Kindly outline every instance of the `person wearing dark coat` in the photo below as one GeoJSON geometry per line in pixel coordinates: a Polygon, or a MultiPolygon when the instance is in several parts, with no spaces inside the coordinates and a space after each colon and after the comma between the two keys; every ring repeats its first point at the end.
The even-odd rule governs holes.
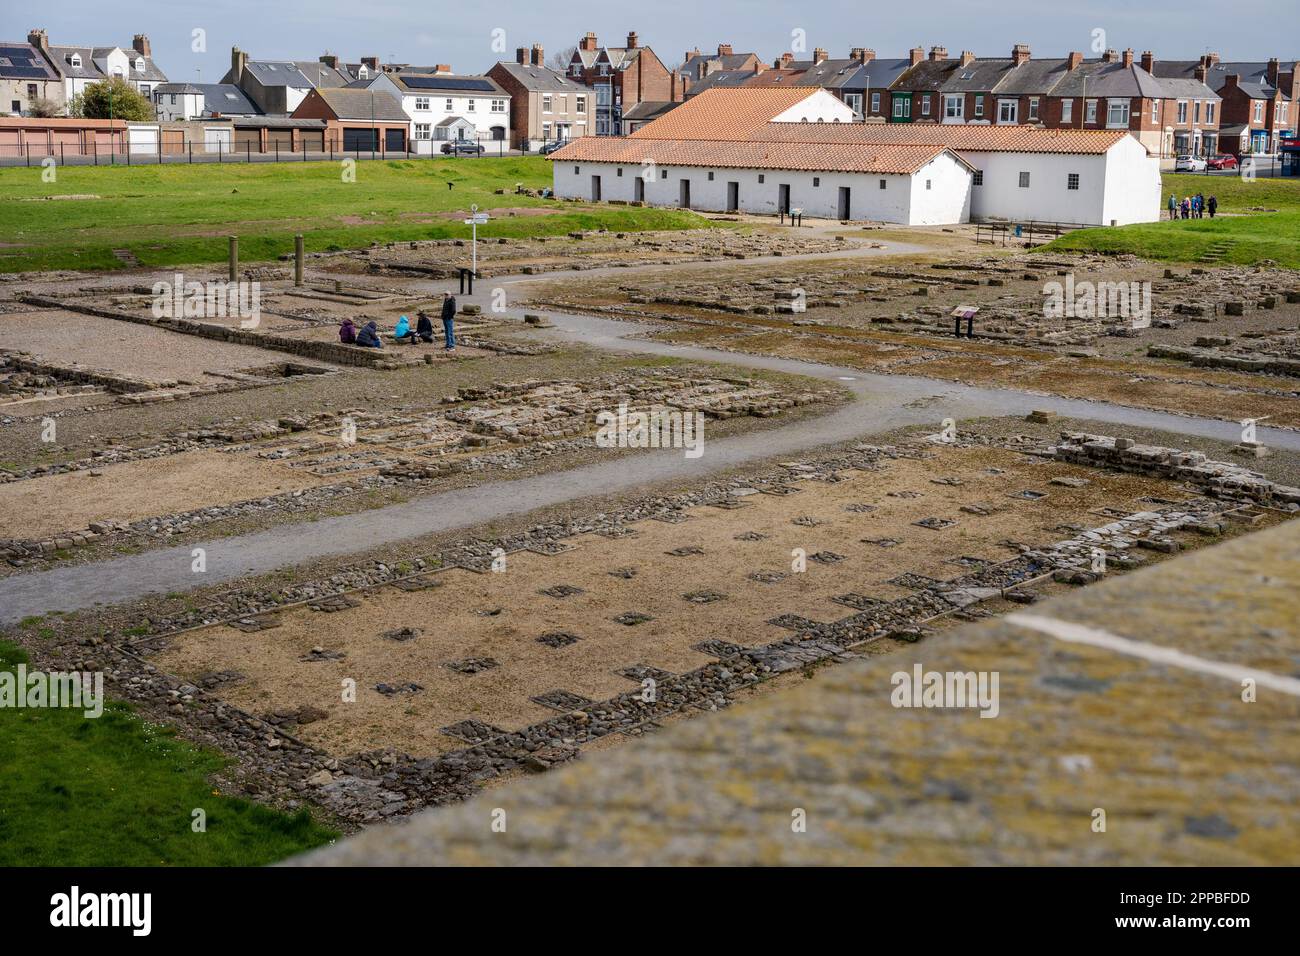
{"type": "Polygon", "coordinates": [[[378,330],[377,325],[375,321],[370,321],[363,327],[357,335],[356,344],[363,347],[378,348],[382,349],[383,345],[378,330]]]}
{"type": "Polygon", "coordinates": [[[1206,207],[1208,210],[1210,218],[1214,219],[1217,211],[1218,203],[1217,197],[1215,195],[1211,195],[1206,202],[1206,207]]]}
{"type": "Polygon", "coordinates": [[[434,340],[434,335],[432,323],[428,316],[423,310],[418,313],[416,334],[421,340],[427,343],[432,343],[434,340]]]}
{"type": "Polygon", "coordinates": [[[441,318],[444,330],[445,346],[446,351],[455,352],[454,318],[457,310],[457,303],[455,297],[449,292],[444,292],[444,296],[441,311],[441,318]]]}
{"type": "Polygon", "coordinates": [[[357,340],[357,329],[355,324],[351,318],[345,318],[341,324],[339,331],[339,339],[341,343],[348,344],[355,344],[357,340]]]}

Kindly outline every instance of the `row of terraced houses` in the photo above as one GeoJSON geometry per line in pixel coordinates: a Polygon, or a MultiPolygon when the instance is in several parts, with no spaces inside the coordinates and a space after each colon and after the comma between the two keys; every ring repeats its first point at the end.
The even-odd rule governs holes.
{"type": "Polygon", "coordinates": [[[239,148],[311,149],[332,143],[339,148],[429,153],[451,140],[485,141],[525,149],[588,135],[627,135],[709,89],[793,87],[825,89],[851,109],[856,120],[906,124],[1027,125],[1051,129],[1128,130],[1155,156],[1274,153],[1299,122],[1300,73],[1295,58],[1225,62],[1214,52],[1193,60],[1159,60],[1153,52],[1114,51],[1036,58],[1025,44],[1015,44],[1006,56],[950,55],[945,47],[914,48],[904,56],[880,57],[869,47],[855,47],[839,60],[820,47],[807,57],[788,52],[770,60],[718,43],[715,52],[687,51],[672,68],[632,31],[621,46],[602,45],[594,32],[581,36],[565,63],[547,62],[541,44],[519,48],[513,61],[500,61],[481,74],[456,75],[449,64],[420,66],[364,57],[349,63],[328,52],[315,59],[257,59],[235,48],[228,73],[217,83],[173,83],[153,60],[147,34],[136,34],[130,47],[52,44],[44,30],[31,30],[25,42],[0,42],[0,112],[15,117],[66,107],[90,83],[116,75],[154,102],[160,123],[204,125],[198,137],[239,148]]]}

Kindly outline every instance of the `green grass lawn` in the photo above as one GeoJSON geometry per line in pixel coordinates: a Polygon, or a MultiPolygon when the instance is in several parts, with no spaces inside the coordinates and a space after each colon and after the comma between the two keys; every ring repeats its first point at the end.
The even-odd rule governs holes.
{"type": "MultiPolygon", "coordinates": [[[[139,719],[121,704],[109,704],[99,718],[86,719],[80,710],[0,708],[0,866],[257,865],[272,862],[327,842],[338,835],[317,825],[305,811],[290,815],[248,801],[219,795],[205,778],[227,763],[221,755],[194,747],[139,719]],[[192,832],[192,811],[198,807],[206,811],[206,832],[192,832]]],[[[0,669],[11,669],[27,659],[19,648],[0,640],[0,669]]]]}
{"type": "Polygon", "coordinates": [[[515,209],[518,216],[500,215],[479,231],[480,237],[525,237],[604,227],[628,231],[701,227],[707,220],[686,211],[615,206],[584,206],[516,195],[515,184],[538,188],[552,185],[551,163],[540,157],[357,161],[354,182],[344,182],[341,162],[57,168],[57,182],[45,183],[38,168],[0,168],[0,272],[53,269],[121,269],[111,250],[128,249],[145,265],[161,267],[225,261],[228,235],[239,235],[242,261],[265,261],[292,250],[294,234],[304,233],[308,252],[360,248],[373,242],[470,237],[459,213],[475,202],[482,210],[515,209]],[[46,201],[46,196],[85,197],[46,201]]]}
{"type": "Polygon", "coordinates": [[[1289,269],[1300,269],[1300,179],[1258,179],[1250,183],[1237,177],[1164,174],[1162,193],[1165,203],[1171,192],[1179,197],[1200,193],[1219,198],[1217,219],[1166,221],[1113,228],[1079,230],[1051,243],[1047,248],[1133,253],[1146,258],[1163,261],[1196,262],[1218,243],[1230,243],[1219,262],[1223,264],[1251,265],[1267,259],[1289,269]]]}

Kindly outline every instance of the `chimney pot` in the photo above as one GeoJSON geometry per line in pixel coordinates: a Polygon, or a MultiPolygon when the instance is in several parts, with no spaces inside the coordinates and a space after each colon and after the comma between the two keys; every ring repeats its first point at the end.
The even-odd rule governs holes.
{"type": "Polygon", "coordinates": [[[525,65],[529,63],[529,49],[525,47],[518,47],[516,51],[516,62],[521,65],[525,65]]]}
{"type": "MultiPolygon", "coordinates": [[[[1154,55],[1152,51],[1144,51],[1141,56],[1141,65],[1144,70],[1149,73],[1154,73],[1154,55]]],[[[1204,62],[1204,57],[1201,61],[1204,62]]]]}
{"type": "Polygon", "coordinates": [[[1126,68],[1133,66],[1134,56],[1134,52],[1130,47],[1123,52],[1122,59],[1123,64],[1126,68]]]}
{"type": "Polygon", "coordinates": [[[914,66],[919,63],[924,59],[925,55],[924,49],[918,46],[913,48],[909,52],[909,57],[910,65],[914,66]]]}
{"type": "Polygon", "coordinates": [[[733,48],[731,44],[719,44],[717,48],[717,55],[720,57],[733,55],[733,48]]]}
{"type": "Polygon", "coordinates": [[[48,39],[46,30],[42,29],[35,29],[28,32],[27,43],[45,52],[48,52],[48,39]]]}
{"type": "Polygon", "coordinates": [[[962,50],[960,57],[960,65],[963,67],[968,65],[976,59],[975,55],[972,51],[966,50],[962,50]]]}
{"type": "Polygon", "coordinates": [[[598,49],[597,35],[593,32],[588,31],[579,44],[580,49],[584,51],[594,51],[598,49]]]}
{"type": "Polygon", "coordinates": [[[1101,60],[1106,63],[1114,63],[1119,61],[1119,54],[1114,49],[1108,49],[1103,54],[1101,60]]]}
{"type": "Polygon", "coordinates": [[[818,64],[824,61],[828,58],[828,52],[823,48],[815,48],[813,56],[813,60],[814,64],[818,64]]]}
{"type": "Polygon", "coordinates": [[[144,34],[135,34],[133,40],[133,49],[141,55],[147,57],[151,56],[151,46],[148,36],[144,34]]]}
{"type": "Polygon", "coordinates": [[[632,31],[627,34],[626,46],[630,49],[638,48],[638,37],[636,31],[632,31]]]}
{"type": "Polygon", "coordinates": [[[1028,62],[1031,58],[1031,54],[1030,47],[1026,44],[1022,43],[1018,43],[1014,45],[1011,56],[1014,65],[1018,66],[1025,62],[1028,62]]]}
{"type": "Polygon", "coordinates": [[[544,49],[543,45],[539,43],[533,43],[531,50],[531,59],[532,65],[540,67],[544,66],[545,62],[544,49]]]}
{"type": "Polygon", "coordinates": [[[946,47],[940,46],[932,46],[930,50],[929,57],[930,61],[941,61],[947,59],[947,52],[946,47]]]}

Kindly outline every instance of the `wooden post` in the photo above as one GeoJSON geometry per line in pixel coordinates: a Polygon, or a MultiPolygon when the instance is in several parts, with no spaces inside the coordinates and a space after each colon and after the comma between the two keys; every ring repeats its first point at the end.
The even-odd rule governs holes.
{"type": "Polygon", "coordinates": [[[295,237],[295,286],[300,288],[303,284],[304,264],[304,236],[300,234],[295,237]]]}
{"type": "Polygon", "coordinates": [[[233,235],[229,237],[229,281],[233,282],[237,281],[238,275],[238,237],[233,235]]]}

